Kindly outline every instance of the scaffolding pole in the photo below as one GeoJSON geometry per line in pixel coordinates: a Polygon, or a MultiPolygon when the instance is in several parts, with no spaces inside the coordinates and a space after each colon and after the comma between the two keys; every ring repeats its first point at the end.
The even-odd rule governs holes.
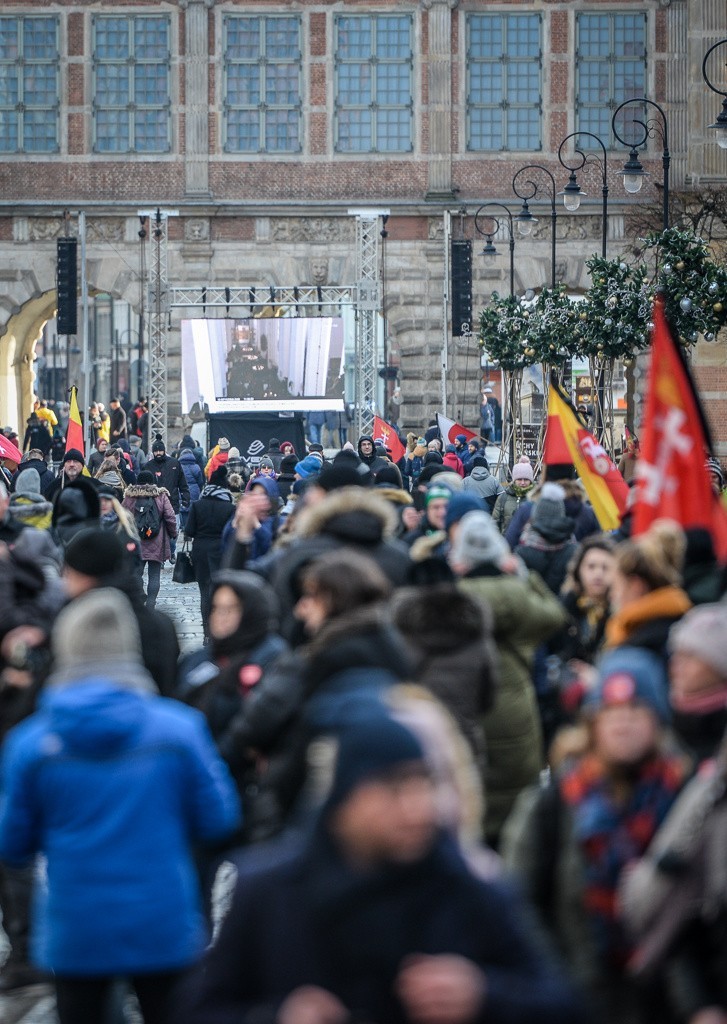
{"type": "Polygon", "coordinates": [[[168,259],[168,217],[177,216],[179,211],[158,209],[139,211],[140,216],[144,215],[150,217],[148,272],[147,333],[150,370],[149,385],[149,432],[150,446],[159,435],[168,444],[168,337],[170,309],[169,304],[168,259]]]}

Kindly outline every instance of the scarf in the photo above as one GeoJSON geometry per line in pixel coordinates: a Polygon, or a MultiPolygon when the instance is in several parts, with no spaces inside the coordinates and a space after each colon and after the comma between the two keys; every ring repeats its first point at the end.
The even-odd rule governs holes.
{"type": "Polygon", "coordinates": [[[685,765],[680,759],[655,754],[639,768],[635,768],[627,798],[620,804],[615,798],[613,781],[597,755],[589,754],[582,758],[560,782],[562,801],[571,808],[574,836],[585,865],[583,904],[589,918],[600,955],[613,967],[623,968],[632,951],[616,915],[616,892],[621,872],[627,864],[643,856],[658,828],[665,818],[685,779],[685,765]]]}
{"type": "Polygon", "coordinates": [[[202,498],[211,498],[217,500],[226,501],[231,503],[233,500],[231,492],[227,489],[213,484],[207,484],[203,489],[200,496],[202,498]]]}
{"type": "Polygon", "coordinates": [[[611,617],[606,627],[606,647],[616,647],[626,644],[633,633],[640,627],[646,623],[659,618],[681,618],[693,605],[683,590],[675,586],[667,586],[659,588],[628,604],[611,617]]]}

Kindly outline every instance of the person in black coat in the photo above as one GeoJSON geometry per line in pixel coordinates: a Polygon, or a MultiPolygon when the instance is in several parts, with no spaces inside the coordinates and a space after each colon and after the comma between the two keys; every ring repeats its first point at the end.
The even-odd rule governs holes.
{"type": "Polygon", "coordinates": [[[185,538],[192,538],[192,559],[200,594],[200,605],[205,641],[209,641],[209,617],[211,605],[211,576],[221,568],[222,554],[222,537],[224,529],[234,513],[234,505],[232,495],[227,485],[227,470],[222,465],[212,473],[208,484],[204,487],[198,500],[191,503],[185,527],[185,538]]]}
{"type": "Polygon", "coordinates": [[[179,515],[180,505],[189,506],[190,498],[189,488],[183,469],[178,460],[166,454],[165,445],[161,439],[156,439],[152,446],[152,459],[147,462],[145,469],[153,473],[155,485],[168,491],[171,503],[176,515],[179,515]]]}
{"type": "Polygon", "coordinates": [[[24,452],[35,449],[41,452],[44,459],[47,459],[51,449],[52,443],[52,437],[51,433],[35,412],[30,415],[28,420],[23,440],[22,449],[24,452]]]}
{"type": "Polygon", "coordinates": [[[180,1024],[229,1024],[254,1020],[260,1024],[349,1024],[355,1020],[384,1024],[409,1024],[413,1021],[446,1024],[575,1024],[586,1018],[561,973],[533,935],[517,899],[504,885],[479,879],[464,860],[454,840],[438,830],[435,792],[419,741],[406,727],[381,714],[350,726],[342,735],[332,788],[310,839],[292,840],[241,861],[232,904],[217,939],[180,999],[175,1018],[180,1024]]]}
{"type": "Polygon", "coordinates": [[[17,481],[20,474],[28,469],[33,468],[38,472],[40,480],[40,492],[44,497],[49,498],[49,493],[56,479],[53,473],[49,468],[41,451],[37,449],[31,449],[24,457],[13,477],[11,488],[12,493],[16,490],[17,481]]]}

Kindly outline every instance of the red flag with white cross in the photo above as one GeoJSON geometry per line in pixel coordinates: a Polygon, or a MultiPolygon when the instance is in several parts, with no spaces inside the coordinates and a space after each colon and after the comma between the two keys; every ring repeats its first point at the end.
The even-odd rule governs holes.
{"type": "Polygon", "coordinates": [[[727,559],[727,514],[712,489],[706,459],[711,447],[708,427],[683,353],[673,336],[665,315],[663,298],[656,297],[653,318],[654,323],[644,419],[640,442],[640,454],[636,466],[636,493],[633,515],[633,535],[648,531],[655,519],[667,518],[678,522],[683,528],[702,527],[712,534],[715,549],[722,560],[727,559]]]}

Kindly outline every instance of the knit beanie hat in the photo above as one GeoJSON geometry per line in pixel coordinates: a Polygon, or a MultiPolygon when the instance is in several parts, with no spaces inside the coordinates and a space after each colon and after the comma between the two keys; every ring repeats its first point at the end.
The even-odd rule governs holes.
{"type": "Polygon", "coordinates": [[[270,437],[268,444],[268,449],[280,449],[280,440],[276,437],[270,437]]]}
{"type": "Polygon", "coordinates": [[[402,488],[403,484],[401,474],[397,466],[392,463],[387,464],[375,472],[375,481],[377,486],[382,486],[398,488],[402,488]]]}
{"type": "Polygon", "coordinates": [[[439,463],[431,463],[428,465],[424,466],[418,478],[417,483],[422,485],[427,484],[436,476],[446,472],[446,467],[439,463]]]}
{"type": "Polygon", "coordinates": [[[77,461],[84,465],[85,465],[85,459],[83,453],[77,449],[71,447],[64,455],[62,461],[63,464],[70,461],[77,461]]]}
{"type": "Polygon", "coordinates": [[[424,466],[435,464],[439,465],[443,465],[443,457],[439,451],[433,449],[428,451],[428,452],[424,459],[424,466]]]}
{"type": "Polygon", "coordinates": [[[164,441],[158,437],[153,443],[151,447],[152,454],[159,451],[163,452],[166,450],[164,441]]]}
{"type": "Polygon", "coordinates": [[[467,440],[466,435],[462,434],[458,434],[455,438],[455,441],[460,443],[461,444],[466,444],[467,440]]]}
{"type": "Polygon", "coordinates": [[[470,464],[472,468],[489,468],[488,462],[485,456],[481,455],[477,455],[472,458],[470,464]]]}
{"type": "Polygon", "coordinates": [[[137,621],[128,598],[118,590],[110,588],[99,588],[88,592],[75,599],[60,612],[53,627],[51,643],[56,671],[94,664],[105,663],[111,671],[115,663],[132,661],[142,665],[140,633],[137,621]]]}
{"type": "Polygon", "coordinates": [[[321,463],[319,459],[312,455],[308,455],[302,460],[296,463],[295,467],[295,471],[301,478],[306,479],[321,472],[321,463]]]}
{"type": "Polygon", "coordinates": [[[104,579],[123,575],[126,568],[127,551],[123,542],[116,533],[96,527],[83,529],[73,537],[65,548],[64,557],[65,565],[83,575],[97,579],[104,579]]]}
{"type": "Polygon", "coordinates": [[[438,486],[438,484],[432,484],[427,489],[425,496],[425,505],[428,505],[431,501],[441,499],[450,501],[452,497],[452,493],[448,488],[438,486]]]}
{"type": "MultiPolygon", "coordinates": [[[[727,690],[727,605],[720,603],[699,605],[685,614],[670,630],[668,644],[670,653],[681,652],[694,655],[711,667],[724,681],[725,690],[727,690]]],[[[720,707],[725,705],[724,695],[720,707]]]]}
{"type": "Polygon", "coordinates": [[[539,530],[543,527],[547,528],[552,525],[559,525],[565,517],[565,491],[559,485],[551,483],[544,483],[531,517],[531,523],[534,529],[539,530]]]}
{"type": "MultiPolygon", "coordinates": [[[[189,435],[184,435],[181,441],[179,446],[179,450],[187,449],[192,450],[196,447],[193,438],[189,435]]],[[[138,440],[141,441],[140,437],[138,440]]]]}
{"type": "Polygon", "coordinates": [[[225,452],[229,452],[231,445],[230,441],[226,437],[222,437],[218,439],[218,446],[220,451],[225,452]]]}
{"type": "MultiPolygon", "coordinates": [[[[267,456],[263,456],[260,460],[258,468],[260,469],[265,468],[274,471],[274,464],[271,458],[267,456]]],[[[237,449],[230,449],[230,458],[233,458],[232,453],[237,449]]],[[[237,452],[237,457],[239,457],[239,452],[237,452]]]]}
{"type": "Polygon", "coordinates": [[[669,723],[671,716],[668,698],[668,683],[663,663],[654,653],[643,648],[624,646],[605,653],[600,662],[597,685],[585,702],[585,707],[596,712],[604,708],[636,702],[647,705],[663,723],[669,723]]]}
{"type": "Polygon", "coordinates": [[[233,460],[240,459],[240,453],[239,449],[235,447],[230,447],[228,455],[228,461],[233,460]]]}
{"type": "Polygon", "coordinates": [[[445,529],[448,530],[454,524],[459,522],[468,513],[474,511],[479,511],[486,512],[486,507],[483,499],[474,493],[466,492],[462,492],[452,496],[447,509],[445,520],[445,529]]]}
{"type": "Polygon", "coordinates": [[[344,728],[340,737],[333,782],[325,807],[327,811],[333,810],[345,801],[352,792],[361,785],[373,781],[384,781],[396,774],[397,770],[407,766],[418,767],[425,773],[424,753],[420,741],[405,726],[382,714],[373,714],[344,728]]]}
{"type": "Polygon", "coordinates": [[[534,475],[532,466],[527,456],[522,456],[518,462],[513,468],[512,477],[512,482],[528,482],[532,483],[534,480],[534,475]]]}
{"type": "Polygon", "coordinates": [[[308,458],[312,458],[318,461],[319,467],[322,466],[325,460],[322,450],[315,449],[311,449],[309,453],[308,458]]]}
{"type": "Polygon", "coordinates": [[[38,472],[35,468],[31,467],[19,473],[15,482],[15,494],[30,497],[36,497],[40,496],[40,476],[38,472]]]}
{"type": "Polygon", "coordinates": [[[498,568],[510,552],[508,544],[499,532],[490,515],[483,511],[469,511],[460,520],[460,527],[451,550],[450,562],[463,565],[470,569],[483,564],[490,564],[498,568]]]}

